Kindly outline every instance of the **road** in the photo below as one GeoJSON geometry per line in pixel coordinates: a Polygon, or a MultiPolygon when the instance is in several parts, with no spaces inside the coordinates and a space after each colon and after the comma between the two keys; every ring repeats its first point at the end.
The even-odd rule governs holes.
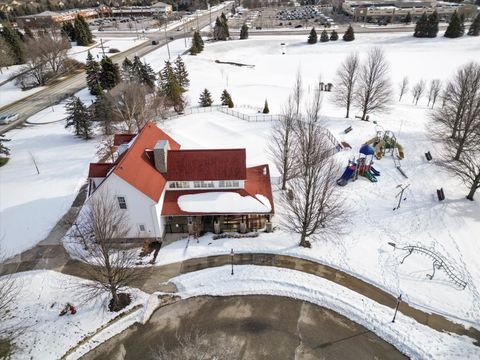
{"type": "MultiPolygon", "coordinates": [[[[26,119],[40,111],[61,101],[67,97],[86,87],[86,81],[85,72],[81,71],[73,75],[67,76],[59,80],[55,83],[32,95],[6,106],[0,108],[0,116],[8,114],[19,113],[19,119],[7,125],[0,125],[0,134],[23,124],[26,119]]],[[[132,58],[135,54],[141,57],[165,45],[167,42],[184,37],[184,32],[174,28],[166,32],[164,31],[146,33],[147,41],[135,47],[118,54],[111,56],[112,60],[119,65],[126,57],[132,58]],[[151,45],[151,39],[159,41],[158,45],[151,45]]],[[[200,27],[207,26],[210,22],[210,14],[206,14],[198,17],[198,22],[200,27]]],[[[211,13],[211,17],[214,19],[226,10],[221,9],[211,13]]],[[[101,36],[110,36],[111,33],[105,32],[101,36]]],[[[193,19],[191,23],[197,23],[197,19],[193,19]]],[[[123,36],[127,36],[132,35],[123,33],[123,36]]]]}
{"type": "MultiPolygon", "coordinates": [[[[330,310],[299,300],[276,296],[256,296],[248,295],[228,297],[198,297],[179,301],[155,311],[149,322],[144,325],[136,324],[119,335],[113,337],[84,356],[83,360],[113,359],[118,360],[155,359],[153,352],[162,346],[168,351],[178,349],[179,345],[177,338],[200,333],[210,349],[216,350],[220,359],[237,360],[285,360],[302,359],[306,360],[323,359],[363,360],[378,359],[402,360],[407,358],[394,347],[360,325],[330,310]]],[[[179,359],[183,356],[176,352],[177,356],[167,357],[179,359]]],[[[183,350],[188,352],[187,346],[183,350]]]]}

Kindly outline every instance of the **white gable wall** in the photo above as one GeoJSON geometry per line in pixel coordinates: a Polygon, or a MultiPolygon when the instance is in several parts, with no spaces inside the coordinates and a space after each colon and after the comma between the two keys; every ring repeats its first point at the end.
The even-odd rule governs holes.
{"type": "MultiPolygon", "coordinates": [[[[157,214],[157,205],[154,201],[118,176],[113,173],[101,184],[99,189],[108,190],[109,195],[117,197],[120,196],[125,198],[127,207],[124,211],[127,212],[127,216],[130,223],[130,231],[127,237],[162,237],[160,223],[159,225],[160,218],[157,214]],[[140,231],[140,225],[144,225],[146,231],[142,232],[140,231]]],[[[97,191],[90,197],[92,198],[101,192],[97,191]]],[[[160,202],[163,203],[163,196],[160,202]]],[[[161,205],[160,210],[161,213],[161,205]]]]}

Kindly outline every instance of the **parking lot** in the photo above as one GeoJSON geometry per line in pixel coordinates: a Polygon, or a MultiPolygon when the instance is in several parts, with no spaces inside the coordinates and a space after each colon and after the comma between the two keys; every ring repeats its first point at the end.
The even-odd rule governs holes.
{"type": "Polygon", "coordinates": [[[333,27],[337,24],[331,12],[331,8],[315,5],[307,5],[307,6],[272,8],[244,9],[239,11],[234,15],[229,18],[229,27],[233,29],[240,28],[244,23],[251,29],[256,29],[293,28],[309,28],[314,26],[318,28],[325,27],[333,27]]]}
{"type": "Polygon", "coordinates": [[[128,16],[118,17],[102,18],[92,19],[89,24],[92,30],[105,31],[110,31],[114,30],[121,31],[145,31],[162,26],[167,23],[181,19],[183,13],[175,13],[167,18],[154,18],[151,16],[128,16]]]}

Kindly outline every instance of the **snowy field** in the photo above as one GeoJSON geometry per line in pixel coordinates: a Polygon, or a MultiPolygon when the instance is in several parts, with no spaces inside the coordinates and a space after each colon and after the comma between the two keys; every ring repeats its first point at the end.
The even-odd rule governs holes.
{"type": "MultiPolygon", "coordinates": [[[[424,152],[431,151],[435,160],[440,146],[431,141],[428,130],[428,110],[425,97],[414,107],[410,94],[399,103],[394,101],[390,113],[371,116],[385,130],[394,131],[407,154],[401,165],[410,179],[405,179],[396,169],[391,155],[375,162],[375,166],[382,174],[375,185],[363,178],[340,189],[350,213],[338,238],[314,244],[312,249],[298,248],[296,237],[280,231],[253,239],[212,240],[207,237],[187,247],[185,241],[172,244],[161,250],[158,263],[174,262],[186,258],[229,252],[232,247],[238,252],[249,251],[286,253],[313,259],[335,266],[377,285],[396,295],[402,293],[408,302],[422,309],[436,311],[460,322],[480,325],[480,263],[478,259],[480,244],[472,235],[480,231],[480,203],[465,200],[467,189],[455,178],[424,158],[424,152]],[[466,290],[460,290],[450,283],[442,270],[437,270],[433,281],[425,277],[432,272],[432,261],[415,254],[399,264],[406,252],[394,251],[388,242],[404,245],[419,245],[433,249],[449,259],[468,283],[466,290]],[[409,183],[410,187],[406,193],[407,199],[396,212],[391,210],[396,206],[397,185],[409,183]],[[448,199],[440,204],[436,199],[436,189],[444,187],[448,199]]],[[[188,95],[192,105],[196,105],[200,93],[207,85],[217,103],[224,88],[228,89],[235,103],[261,107],[267,97],[272,113],[278,113],[286,100],[298,70],[303,74],[306,91],[312,90],[317,79],[335,83],[335,69],[348,53],[356,51],[362,58],[372,45],[381,46],[386,52],[395,86],[407,74],[412,84],[419,80],[447,79],[457,67],[480,56],[480,43],[477,38],[466,37],[452,41],[443,38],[423,40],[414,39],[408,34],[361,34],[355,42],[349,44],[343,42],[307,45],[303,37],[269,37],[209,44],[201,55],[185,57],[191,83],[188,95]],[[250,68],[216,64],[215,59],[256,65],[250,68]],[[286,55],[280,53],[280,42],[286,43],[286,55]]],[[[270,163],[273,176],[277,173],[267,154],[270,123],[249,123],[215,112],[190,115],[166,122],[163,127],[185,148],[247,147],[247,165],[270,163]]],[[[340,163],[346,167],[348,159],[358,155],[359,146],[374,136],[378,128],[374,123],[342,118],[345,111],[335,106],[330,99],[335,94],[325,93],[322,111],[325,124],[339,140],[348,142],[353,149],[336,155],[340,163]],[[345,135],[342,130],[351,125],[354,131],[345,135]]]]}
{"type": "MultiPolygon", "coordinates": [[[[20,326],[22,331],[16,340],[16,348],[12,360],[28,359],[37,360],[60,358],[86,336],[91,334],[120,314],[107,311],[108,296],[86,301],[78,285],[87,281],[71,276],[45,270],[25,272],[15,275],[14,278],[19,289],[17,299],[11,309],[15,318],[2,321],[0,327],[20,326]],[[66,303],[71,303],[76,307],[77,313],[73,315],[58,316],[66,303]]],[[[107,330],[110,337],[130,326],[137,321],[142,321],[145,309],[141,309],[131,315],[121,319],[107,330]]],[[[136,289],[132,289],[128,291],[132,296],[132,303],[123,311],[127,311],[136,305],[147,303],[149,295],[136,289]]],[[[88,342],[84,349],[90,348],[88,342]]],[[[69,356],[70,360],[78,356],[69,356]]],[[[4,281],[4,277],[0,281],[4,281]]]]}
{"type": "Polygon", "coordinates": [[[418,323],[414,320],[401,314],[401,310],[397,315],[396,322],[392,323],[392,309],[379,304],[350,290],[324,279],[298,271],[258,266],[235,266],[235,275],[230,275],[230,266],[223,266],[181,275],[171,280],[178,287],[179,295],[185,298],[206,295],[218,296],[247,295],[251,294],[284,296],[306,301],[332,310],[364,326],[394,346],[412,359],[432,359],[459,360],[476,359],[480,358],[480,348],[472,344],[472,339],[454,334],[438,332],[418,323]]]}
{"type": "Polygon", "coordinates": [[[15,80],[11,80],[0,86],[0,108],[15,102],[31,95],[45,88],[43,87],[38,87],[27,90],[24,91],[20,88],[15,85],[15,80]]]}

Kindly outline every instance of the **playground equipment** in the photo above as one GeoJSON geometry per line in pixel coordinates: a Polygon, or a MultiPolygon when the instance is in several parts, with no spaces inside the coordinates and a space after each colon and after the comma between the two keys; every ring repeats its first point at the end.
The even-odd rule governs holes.
{"type": "Polygon", "coordinates": [[[391,131],[387,130],[387,131],[380,130],[380,127],[378,127],[376,136],[365,143],[371,145],[372,145],[375,150],[375,157],[379,160],[386,155],[391,154],[393,158],[395,166],[404,177],[408,179],[408,177],[401,167],[400,160],[404,159],[404,150],[402,145],[398,143],[395,134],[391,131]]]}
{"type": "Polygon", "coordinates": [[[377,176],[380,176],[380,172],[378,171],[372,166],[373,162],[374,149],[369,145],[363,144],[359,151],[359,158],[356,160],[349,160],[349,163],[341,177],[337,181],[338,186],[345,186],[349,180],[355,181],[359,176],[363,176],[372,182],[378,182],[377,176]]]}
{"type": "Polygon", "coordinates": [[[451,281],[460,288],[465,289],[467,283],[462,277],[457,269],[452,265],[449,262],[444,256],[429,249],[419,246],[413,245],[409,245],[398,247],[395,243],[389,242],[388,244],[392,246],[395,249],[403,250],[408,252],[406,256],[400,261],[402,265],[406,258],[414,252],[424,255],[432,259],[433,263],[432,264],[433,269],[432,274],[426,274],[426,277],[431,280],[432,280],[435,274],[436,270],[443,269],[451,281]]]}

